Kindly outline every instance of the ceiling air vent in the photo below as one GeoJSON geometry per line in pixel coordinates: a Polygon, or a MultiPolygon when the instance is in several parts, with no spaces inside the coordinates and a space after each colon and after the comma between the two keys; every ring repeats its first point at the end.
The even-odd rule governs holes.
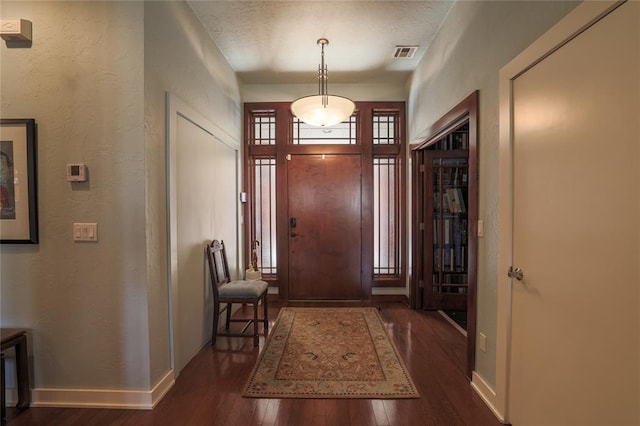
{"type": "Polygon", "coordinates": [[[405,46],[397,45],[395,48],[393,56],[395,58],[413,58],[419,46],[415,45],[410,46],[404,45],[405,46]]]}

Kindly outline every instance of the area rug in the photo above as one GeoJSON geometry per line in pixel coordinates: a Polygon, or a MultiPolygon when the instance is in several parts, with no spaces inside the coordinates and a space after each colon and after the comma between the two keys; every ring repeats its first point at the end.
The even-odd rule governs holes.
{"type": "Polygon", "coordinates": [[[247,384],[242,396],[264,398],[368,398],[375,399],[420,398],[416,388],[408,373],[406,368],[386,330],[377,308],[282,308],[247,384]]]}

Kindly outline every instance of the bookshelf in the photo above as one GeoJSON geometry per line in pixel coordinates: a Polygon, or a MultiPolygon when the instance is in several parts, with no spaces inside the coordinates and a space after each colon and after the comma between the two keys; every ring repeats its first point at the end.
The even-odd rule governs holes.
{"type": "Polygon", "coordinates": [[[468,217],[466,207],[468,200],[468,171],[467,158],[462,156],[454,158],[441,157],[432,159],[431,170],[431,180],[433,184],[433,193],[432,232],[433,236],[432,259],[432,293],[461,294],[467,295],[468,278],[467,273],[468,233],[468,217]]]}
{"type": "Polygon", "coordinates": [[[424,307],[428,309],[466,310],[469,279],[468,272],[469,236],[469,218],[468,213],[469,197],[469,163],[468,159],[469,139],[468,122],[435,142],[426,149],[424,159],[424,178],[428,186],[426,191],[431,193],[431,208],[425,208],[425,229],[431,238],[427,237],[432,243],[431,248],[425,248],[424,299],[424,307]]]}

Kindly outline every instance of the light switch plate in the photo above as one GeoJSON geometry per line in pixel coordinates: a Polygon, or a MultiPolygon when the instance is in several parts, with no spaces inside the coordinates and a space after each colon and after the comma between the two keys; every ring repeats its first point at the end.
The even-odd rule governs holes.
{"type": "Polygon", "coordinates": [[[97,229],[97,223],[73,223],[73,241],[86,241],[97,242],[98,238],[97,229]]]}

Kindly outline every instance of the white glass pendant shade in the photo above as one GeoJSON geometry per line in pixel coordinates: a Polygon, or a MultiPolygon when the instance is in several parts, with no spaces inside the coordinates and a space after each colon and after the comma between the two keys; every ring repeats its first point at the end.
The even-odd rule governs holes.
{"type": "Polygon", "coordinates": [[[312,95],[300,98],[293,102],[291,106],[292,113],[300,120],[311,125],[318,126],[331,126],[340,123],[348,118],[352,115],[355,108],[354,102],[347,98],[333,95],[312,95]],[[322,103],[324,98],[326,104],[322,103]]]}
{"type": "Polygon", "coordinates": [[[324,60],[324,47],[330,43],[326,38],[317,39],[317,43],[321,48],[321,63],[318,69],[318,94],[300,98],[294,101],[291,105],[291,111],[298,119],[308,124],[316,126],[331,126],[342,122],[352,115],[355,108],[354,102],[347,98],[328,94],[328,72],[324,60]]]}

